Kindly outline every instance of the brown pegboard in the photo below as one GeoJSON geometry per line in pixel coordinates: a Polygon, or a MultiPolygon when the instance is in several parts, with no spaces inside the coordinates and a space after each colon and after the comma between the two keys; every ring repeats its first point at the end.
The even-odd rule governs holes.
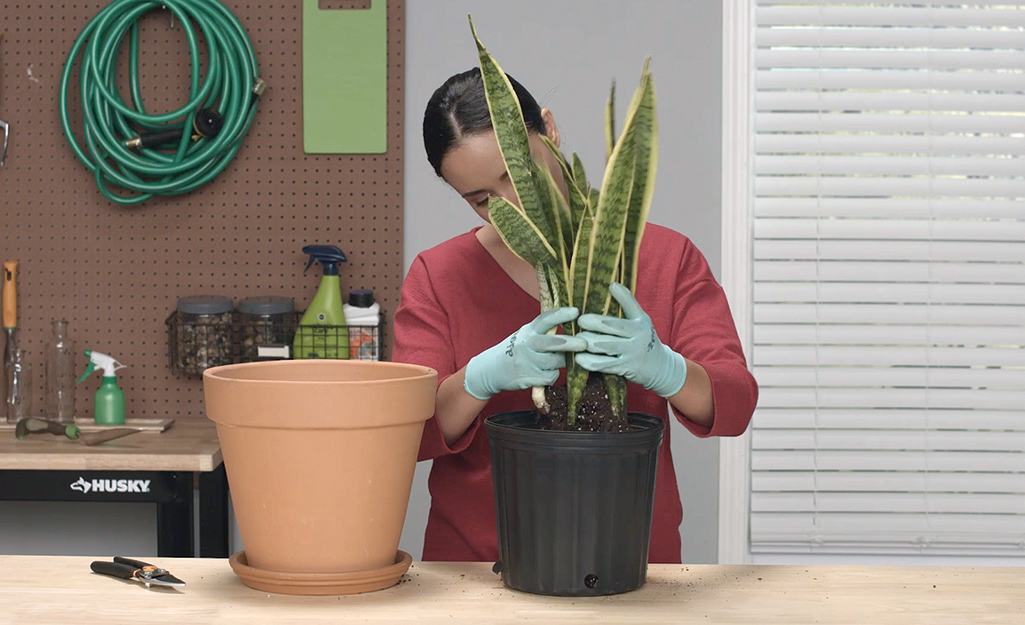
{"type": "MultiPolygon", "coordinates": [[[[177,376],[168,371],[165,323],[179,296],[210,293],[240,298],[257,295],[291,295],[301,309],[313,298],[321,273],[312,268],[304,277],[302,245],[317,243],[339,245],[350,261],[340,268],[343,292],[351,288],[372,288],[387,318],[385,358],[390,354],[391,318],[397,305],[402,276],[402,182],[404,2],[388,0],[388,152],[381,155],[306,155],[302,149],[302,3],[224,1],[225,6],[237,16],[255,47],[261,77],[269,83],[252,126],[235,160],[213,182],[185,196],[153,199],[135,208],[113,205],[100,194],[89,171],[75,158],[61,131],[57,106],[62,68],[75,37],[107,2],[0,2],[0,118],[10,123],[12,134],[6,165],[0,169],[0,258],[19,260],[18,301],[21,346],[29,351],[34,378],[34,413],[43,409],[43,350],[53,318],[66,318],[76,345],[80,372],[87,366],[82,350],[93,349],[111,354],[129,366],[119,373],[130,417],[204,417],[201,381],[177,376]]],[[[166,12],[148,14],[141,27],[143,96],[150,112],[172,111],[186,102],[188,50],[179,25],[171,25],[166,12]]],[[[100,381],[95,378],[77,387],[78,418],[92,418],[92,397],[100,381]]]]}

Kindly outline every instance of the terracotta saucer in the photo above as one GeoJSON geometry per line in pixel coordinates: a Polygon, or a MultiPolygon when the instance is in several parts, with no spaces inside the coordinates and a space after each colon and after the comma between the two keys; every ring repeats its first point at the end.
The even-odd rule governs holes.
{"type": "Polygon", "coordinates": [[[259,590],[276,593],[295,595],[335,595],[363,593],[387,588],[396,584],[412,563],[412,555],[400,550],[396,554],[395,564],[367,571],[340,573],[288,573],[258,569],[248,565],[245,552],[241,550],[229,557],[229,565],[247,586],[259,590]]]}

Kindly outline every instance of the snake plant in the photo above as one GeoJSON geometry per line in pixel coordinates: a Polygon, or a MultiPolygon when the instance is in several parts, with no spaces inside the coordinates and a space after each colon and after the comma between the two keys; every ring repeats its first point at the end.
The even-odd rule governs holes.
{"type": "MultiPolygon", "coordinates": [[[[605,108],[606,164],[600,190],[589,185],[582,162],[575,153],[568,162],[553,143],[545,137],[545,143],[559,161],[569,194],[564,196],[548,168],[532,159],[526,126],[519,103],[508,77],[479,40],[471,18],[470,27],[477,47],[484,88],[494,131],[519,203],[492,196],[489,201],[489,218],[507,247],[537,270],[541,311],[564,306],[577,306],[582,314],[593,313],[620,316],[619,305],[610,297],[609,286],[615,280],[635,290],[639,247],[650,207],[657,163],[657,123],[653,79],[649,68],[650,58],[645,59],[639,85],[632,98],[621,133],[616,138],[614,106],[615,82],[605,108]]],[[[573,426],[589,372],[578,366],[571,356],[567,369],[567,422],[573,426]]],[[[603,375],[614,417],[621,420],[626,418],[626,380],[619,375],[603,375]]],[[[549,411],[543,388],[534,388],[533,399],[539,411],[545,414],[549,411]]],[[[573,322],[565,330],[573,335],[577,329],[573,322]]]]}

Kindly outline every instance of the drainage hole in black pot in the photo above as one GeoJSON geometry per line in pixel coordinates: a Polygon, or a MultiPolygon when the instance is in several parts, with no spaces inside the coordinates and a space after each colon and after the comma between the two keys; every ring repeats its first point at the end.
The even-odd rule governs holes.
{"type": "Polygon", "coordinates": [[[598,582],[598,577],[593,574],[588,574],[584,579],[584,583],[586,587],[592,589],[596,587],[598,582]]]}

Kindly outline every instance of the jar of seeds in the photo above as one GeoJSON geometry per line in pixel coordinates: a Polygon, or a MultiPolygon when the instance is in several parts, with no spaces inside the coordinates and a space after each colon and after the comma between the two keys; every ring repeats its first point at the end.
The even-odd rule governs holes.
{"type": "Polygon", "coordinates": [[[231,298],[213,295],[199,295],[179,298],[177,308],[178,316],[177,339],[176,368],[183,373],[191,375],[201,375],[206,368],[232,363],[232,315],[233,303],[231,298]]]}
{"type": "Polygon", "coordinates": [[[242,360],[246,362],[258,360],[258,348],[262,345],[291,345],[295,325],[294,318],[294,302],[292,298],[276,296],[258,296],[241,300],[238,307],[239,313],[239,329],[242,352],[242,360]]]}

